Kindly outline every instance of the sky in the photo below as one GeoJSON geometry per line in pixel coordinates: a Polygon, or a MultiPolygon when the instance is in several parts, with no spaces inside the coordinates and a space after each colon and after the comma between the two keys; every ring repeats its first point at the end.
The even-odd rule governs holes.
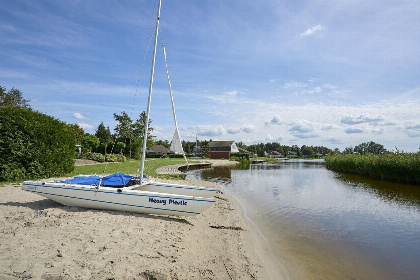
{"type": "MultiPolygon", "coordinates": [[[[420,146],[420,0],[313,0],[267,0],[263,1],[247,0],[179,0],[175,1],[163,0],[150,116],[156,139],[172,141],[174,126],[161,42],[165,43],[168,67],[181,137],[185,141],[205,140],[232,140],[249,145],[276,141],[283,145],[304,145],[343,149],[372,141],[382,144],[389,150],[417,152],[420,146]]],[[[113,131],[116,123],[112,114],[124,111],[134,120],[146,110],[158,4],[156,0],[120,1],[79,0],[53,1],[2,0],[0,7],[0,86],[19,89],[34,109],[68,123],[78,123],[86,132],[94,134],[101,121],[113,131]]]]}

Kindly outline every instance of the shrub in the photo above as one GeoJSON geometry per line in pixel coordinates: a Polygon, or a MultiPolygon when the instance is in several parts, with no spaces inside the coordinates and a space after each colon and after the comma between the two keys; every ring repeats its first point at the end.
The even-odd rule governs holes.
{"type": "Polygon", "coordinates": [[[106,154],[105,157],[105,161],[108,162],[126,162],[126,157],[124,155],[118,154],[106,154]]]}
{"type": "Polygon", "coordinates": [[[187,154],[186,156],[187,158],[198,157],[202,157],[204,156],[200,153],[201,154],[187,154]]]}
{"type": "Polygon", "coordinates": [[[76,137],[66,124],[50,116],[24,108],[14,107],[0,107],[0,181],[16,181],[21,180],[60,176],[72,172],[74,168],[74,159],[76,143],[76,137]]]}
{"type": "Polygon", "coordinates": [[[105,162],[105,156],[103,154],[97,153],[89,152],[84,154],[83,154],[81,158],[95,161],[100,162],[105,162]]]}
{"type": "Polygon", "coordinates": [[[233,160],[241,162],[244,161],[249,161],[249,154],[247,153],[231,153],[230,158],[230,160],[233,160]]]}
{"type": "Polygon", "coordinates": [[[185,157],[181,154],[168,154],[168,157],[171,158],[182,158],[185,157]]]}

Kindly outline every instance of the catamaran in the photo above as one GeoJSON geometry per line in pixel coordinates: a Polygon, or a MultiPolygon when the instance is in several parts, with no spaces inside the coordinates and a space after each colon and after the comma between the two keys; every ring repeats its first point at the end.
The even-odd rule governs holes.
{"type": "MultiPolygon", "coordinates": [[[[65,205],[98,209],[127,211],[152,214],[186,216],[199,214],[216,202],[213,196],[217,193],[216,189],[192,186],[156,182],[147,178],[144,174],[144,167],[146,155],[146,147],[153,82],[159,26],[161,5],[161,0],[159,2],[155,33],[154,47],[145,126],[142,155],[140,176],[134,176],[118,173],[103,177],[99,176],[81,176],[66,180],[45,182],[41,181],[26,181],[22,183],[22,189],[48,198],[65,205]]],[[[188,162],[182,149],[176,117],[171,85],[166,60],[166,51],[164,45],[162,44],[174,119],[175,125],[175,134],[170,148],[175,152],[182,153],[188,166],[188,162]]]]}

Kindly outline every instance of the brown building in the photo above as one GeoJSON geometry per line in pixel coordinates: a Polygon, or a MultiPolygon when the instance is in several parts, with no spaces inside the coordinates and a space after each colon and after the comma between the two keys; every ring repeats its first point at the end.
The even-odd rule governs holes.
{"type": "Polygon", "coordinates": [[[210,152],[210,158],[216,159],[219,158],[230,158],[231,153],[236,153],[240,152],[234,141],[211,141],[209,142],[210,152]]]}

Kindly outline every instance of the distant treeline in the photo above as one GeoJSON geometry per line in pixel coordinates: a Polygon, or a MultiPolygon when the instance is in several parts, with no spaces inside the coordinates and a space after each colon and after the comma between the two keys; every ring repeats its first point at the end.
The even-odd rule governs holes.
{"type": "Polygon", "coordinates": [[[311,157],[324,156],[333,151],[327,147],[321,146],[311,146],[303,145],[300,147],[296,145],[289,146],[287,145],[282,145],[278,142],[258,143],[260,144],[246,145],[240,141],[237,145],[241,148],[247,150],[247,151],[257,155],[259,157],[263,157],[267,154],[273,151],[278,152],[284,156],[287,156],[288,152],[294,152],[299,157],[311,157]]]}

